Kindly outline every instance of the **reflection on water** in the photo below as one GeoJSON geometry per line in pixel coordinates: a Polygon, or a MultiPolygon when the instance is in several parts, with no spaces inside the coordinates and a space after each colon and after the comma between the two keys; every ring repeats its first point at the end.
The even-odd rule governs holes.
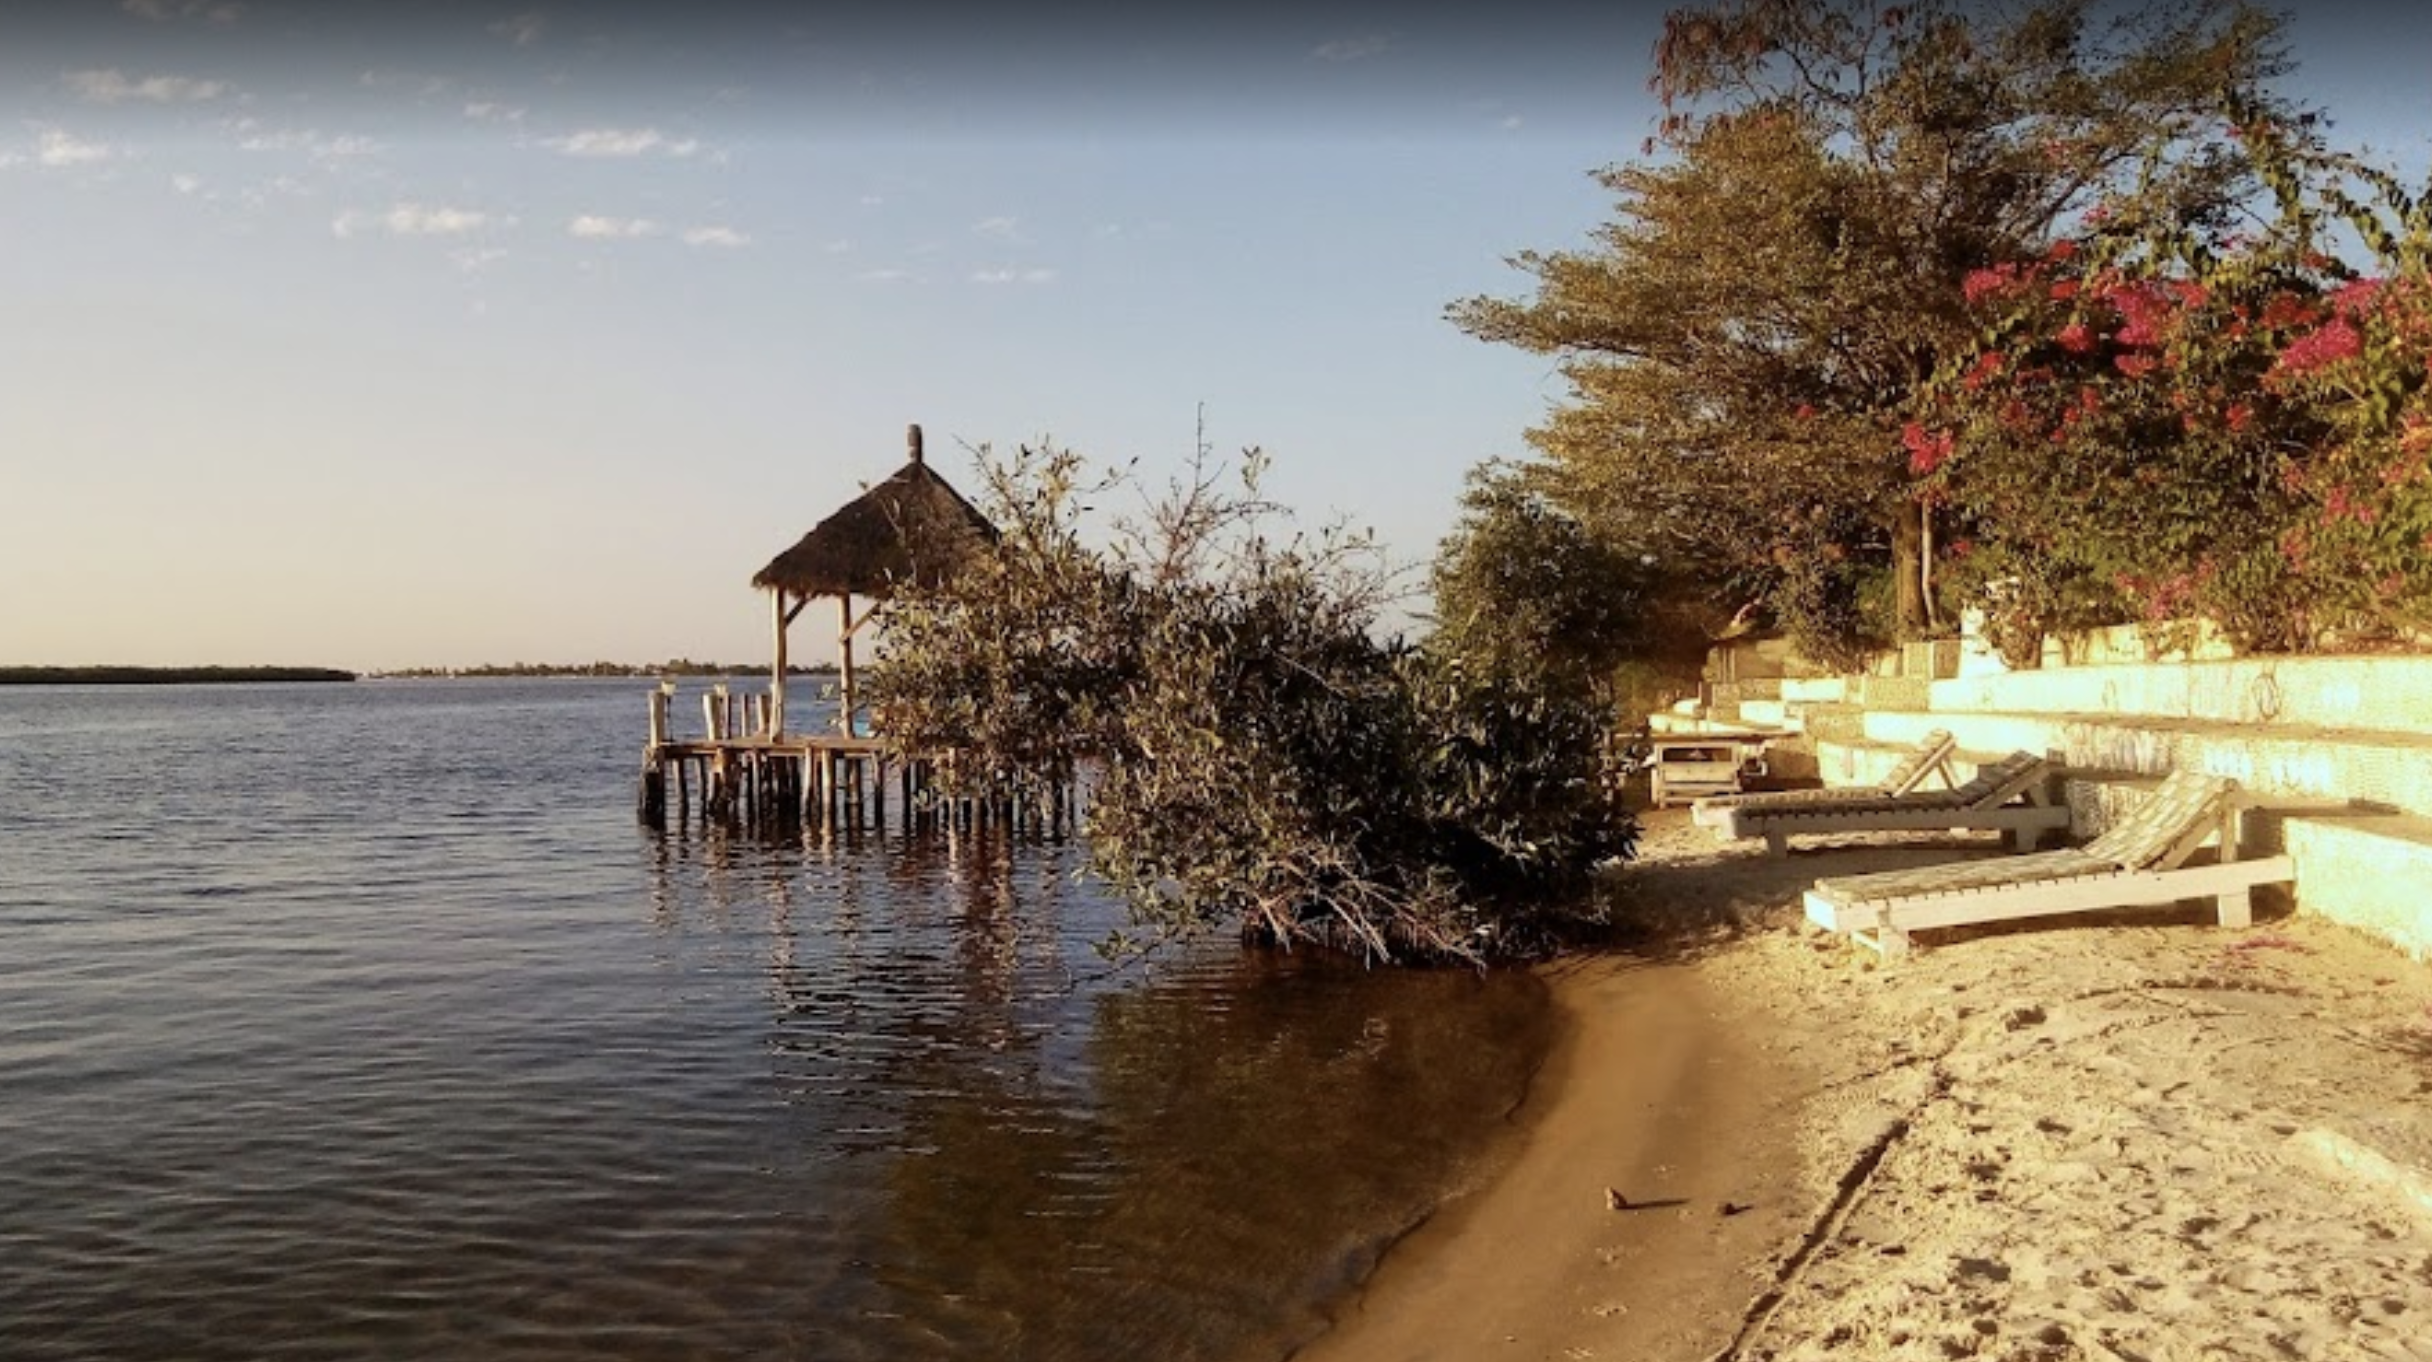
{"type": "Polygon", "coordinates": [[[1119,916],[1077,873],[1079,846],[963,833],[638,834],[628,800],[639,709],[630,682],[0,696],[0,1093],[0,1357],[1220,1358],[1276,1355],[1326,1296],[1486,1148],[1543,1048],[1548,1009],[1524,977],[1388,973],[1212,947],[1117,971],[1090,950],[1119,916]]]}

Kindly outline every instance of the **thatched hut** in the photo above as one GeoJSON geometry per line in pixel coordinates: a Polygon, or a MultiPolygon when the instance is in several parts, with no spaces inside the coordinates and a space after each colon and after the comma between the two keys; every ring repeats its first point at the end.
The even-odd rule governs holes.
{"type": "Polygon", "coordinates": [[[840,601],[840,722],[849,734],[855,701],[853,637],[875,617],[895,590],[907,584],[934,585],[954,572],[974,549],[996,540],[997,528],[925,462],[921,428],[915,423],[907,431],[908,460],[902,468],[823,520],[754,575],[752,586],[772,592],[775,644],[770,725],[772,735],[783,733],[788,626],[813,599],[832,595],[840,601]],[[854,596],[869,597],[869,607],[856,617],[854,596]]]}

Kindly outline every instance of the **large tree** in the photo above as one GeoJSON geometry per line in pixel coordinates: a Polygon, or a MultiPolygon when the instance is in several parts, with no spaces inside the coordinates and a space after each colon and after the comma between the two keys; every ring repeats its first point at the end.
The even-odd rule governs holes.
{"type": "Polygon", "coordinates": [[[1858,624],[1852,597],[1889,576],[1892,627],[1911,633],[1932,623],[1921,570],[1930,522],[1901,432],[1925,382],[1975,340],[1962,286],[1971,271],[2040,257],[2057,231],[2095,202],[2126,196],[2191,220],[2221,213],[2250,184],[2236,146],[2216,136],[2225,100],[2269,103],[2265,85],[2286,68],[2277,19],[2238,0],[2180,0],[2119,10],[2090,0],[2047,0],[2009,7],[1863,0],[1716,0],[1669,16],[1651,81],[1669,111],[1642,160],[1599,171],[1619,210],[1587,249],[1516,256],[1536,288],[1527,299],[1474,298],[1452,305],[1451,319],[1478,338],[1560,357],[1573,394],[1531,435],[1541,487],[1591,526],[1692,559],[1775,609],[1814,644],[1849,646],[1858,624]]]}

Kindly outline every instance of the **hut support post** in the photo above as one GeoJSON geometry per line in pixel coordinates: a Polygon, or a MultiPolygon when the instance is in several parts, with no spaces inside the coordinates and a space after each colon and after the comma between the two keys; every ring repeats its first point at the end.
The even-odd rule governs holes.
{"type": "Polygon", "coordinates": [[[838,723],[847,737],[853,736],[856,698],[853,646],[854,621],[852,615],[852,597],[850,591],[840,595],[840,686],[841,708],[838,723]]]}
{"type": "Polygon", "coordinates": [[[779,589],[772,592],[774,644],[770,696],[770,712],[767,736],[773,740],[782,736],[785,718],[785,690],[788,667],[786,591],[779,589]]]}

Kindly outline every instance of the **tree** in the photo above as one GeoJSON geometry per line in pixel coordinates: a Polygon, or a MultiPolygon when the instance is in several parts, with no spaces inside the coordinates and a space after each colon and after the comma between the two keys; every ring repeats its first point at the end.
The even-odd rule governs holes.
{"type": "Polygon", "coordinates": [[[1917,633],[1933,623],[1923,579],[1929,516],[1900,437],[1925,383],[1975,339],[1961,287],[1971,271],[2040,257],[2056,230],[2101,198],[2130,196],[2189,220],[2222,212],[2248,182],[2237,148],[2206,138],[2207,116],[2232,95],[2265,104],[2264,83],[2285,69],[2277,20],[2236,0],[2179,0],[2108,20],[2095,0],[2042,0],[1995,15],[1952,3],[1883,4],[1870,0],[1719,0],[1673,12],[1656,53],[1653,83],[1669,110],[1645,160],[1600,171],[1619,209],[1588,250],[1518,255],[1536,290],[1528,299],[1471,298],[1450,308],[1451,320],[1478,338],[1561,357],[1572,398],[1528,437],[1543,456],[1536,485],[1599,532],[1652,543],[1769,602],[1816,650],[1845,652],[1871,630],[1856,598],[1887,582],[1893,601],[1873,617],[1882,632],[1917,633]]]}
{"type": "Polygon", "coordinates": [[[1473,470],[1463,496],[1461,517],[1437,554],[1431,577],[1436,629],[1427,646],[1492,674],[1544,673],[1607,704],[1652,701],[1644,692],[1672,679],[1694,680],[1710,637],[1729,617],[1702,584],[1682,579],[1652,547],[1630,545],[1596,533],[1530,484],[1522,469],[1493,462],[1473,470]],[[1629,686],[1624,673],[1643,677],[1649,685],[1629,686]]]}
{"type": "Polygon", "coordinates": [[[2273,193],[2249,222],[2194,225],[2140,214],[2132,201],[2098,213],[2039,262],[1978,272],[1965,291],[1985,320],[1983,349],[1935,387],[1928,419],[1910,432],[1917,468],[1970,538],[1963,580],[1976,583],[1996,633],[2029,658],[2048,629],[2135,619],[2166,635],[2207,618],[2243,649],[2281,651],[2385,641],[2432,626],[2432,403],[2426,399],[2432,352],[2432,209],[2382,169],[2322,148],[2310,122],[2232,109],[2232,127],[2273,193]],[[2341,235],[2366,255],[2362,269],[2338,257],[2341,235]]]}
{"type": "Polygon", "coordinates": [[[1602,715],[1586,693],[1490,672],[1377,634],[1388,581],[1364,539],[1289,532],[1257,490],[1255,453],[1236,492],[1204,461],[1134,524],[1094,527],[1086,509],[1119,490],[1068,453],[1027,450],[985,470],[983,505],[1004,532],[970,571],[895,599],[873,694],[881,730],[901,755],[947,753],[947,794],[997,797],[1092,764],[1086,827],[1092,866],[1130,902],[1139,941],[1191,935],[1230,924],[1261,940],[1346,948],[1377,959],[1483,959],[1537,951],[1585,912],[1591,871],[1631,851],[1636,827],[1603,777],[1602,715]]]}

